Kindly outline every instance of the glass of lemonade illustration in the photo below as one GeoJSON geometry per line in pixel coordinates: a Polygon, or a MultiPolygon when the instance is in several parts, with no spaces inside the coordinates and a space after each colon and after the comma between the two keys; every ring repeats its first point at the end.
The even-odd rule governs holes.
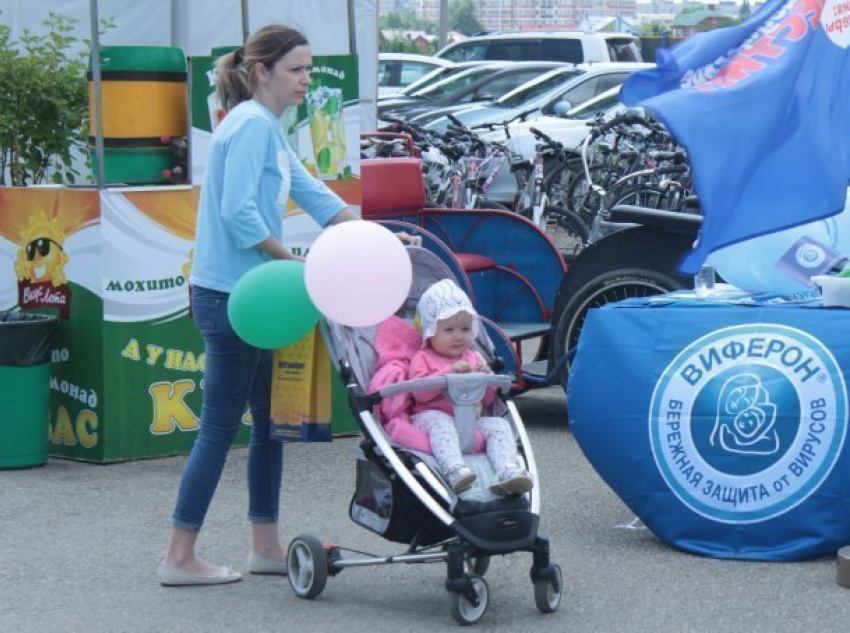
{"type": "Polygon", "coordinates": [[[309,93],[305,99],[315,160],[319,177],[323,179],[333,179],[343,176],[346,164],[345,129],[344,125],[342,89],[319,86],[316,90],[309,93]]]}

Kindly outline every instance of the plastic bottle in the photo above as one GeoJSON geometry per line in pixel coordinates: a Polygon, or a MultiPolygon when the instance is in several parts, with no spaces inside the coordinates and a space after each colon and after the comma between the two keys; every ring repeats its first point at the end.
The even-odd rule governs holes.
{"type": "Polygon", "coordinates": [[[709,257],[703,263],[700,269],[694,278],[694,287],[696,296],[700,298],[706,298],[711,296],[715,288],[715,284],[716,278],[714,266],[709,257]]]}

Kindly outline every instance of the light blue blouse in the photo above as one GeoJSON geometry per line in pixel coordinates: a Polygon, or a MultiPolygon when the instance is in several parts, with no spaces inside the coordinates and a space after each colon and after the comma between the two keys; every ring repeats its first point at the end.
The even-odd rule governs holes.
{"type": "Polygon", "coordinates": [[[279,121],[272,112],[255,100],[241,102],[227,114],[213,135],[197,216],[196,245],[190,280],[193,285],[229,293],[242,274],[271,259],[254,247],[271,235],[282,241],[282,222],[289,196],[322,227],[347,206],[345,202],[306,170],[287,142],[279,121]]]}

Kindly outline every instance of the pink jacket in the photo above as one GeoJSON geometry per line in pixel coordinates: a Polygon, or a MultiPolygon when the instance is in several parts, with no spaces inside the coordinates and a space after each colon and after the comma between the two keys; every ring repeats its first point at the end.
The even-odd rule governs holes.
{"type": "MultiPolygon", "coordinates": [[[[472,350],[468,350],[458,359],[448,359],[427,348],[418,351],[410,361],[409,380],[441,376],[452,372],[452,367],[457,360],[463,360],[473,367],[479,367],[483,361],[480,355],[472,350]]],[[[451,402],[442,390],[427,390],[413,393],[414,401],[413,410],[414,414],[429,410],[439,410],[453,417],[454,410],[451,402]]],[[[494,401],[496,393],[495,388],[491,387],[486,390],[482,403],[486,406],[490,405],[494,401]]]]}
{"type": "MultiPolygon", "coordinates": [[[[410,362],[413,356],[422,349],[422,339],[418,332],[404,320],[392,315],[378,326],[375,337],[375,346],[378,356],[378,363],[367,388],[368,393],[378,391],[383,387],[403,381],[408,380],[410,362]]],[[[384,399],[376,408],[375,412],[390,439],[401,446],[421,452],[432,453],[429,439],[424,433],[411,424],[410,417],[413,405],[413,398],[409,393],[384,399]]],[[[482,452],[484,448],[484,437],[477,431],[474,452],[482,452]]]]}

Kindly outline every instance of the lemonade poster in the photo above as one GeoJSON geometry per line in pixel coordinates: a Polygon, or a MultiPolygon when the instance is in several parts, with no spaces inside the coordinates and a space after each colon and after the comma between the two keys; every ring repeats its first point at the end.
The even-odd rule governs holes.
{"type": "Polygon", "coordinates": [[[359,175],[359,141],[360,111],[357,57],[352,55],[318,56],[313,58],[310,89],[302,104],[285,113],[283,123],[291,143],[310,171],[325,181],[348,180],[359,175]]]}
{"type": "MultiPolygon", "coordinates": [[[[281,124],[293,148],[310,172],[327,181],[344,181],[359,177],[359,152],[360,112],[358,59],[356,55],[313,56],[310,90],[303,103],[296,108],[289,108],[283,113],[281,124]]],[[[215,94],[216,73],[214,56],[195,56],[190,59],[191,93],[191,134],[192,154],[191,177],[193,184],[202,184],[208,150],[214,128],[223,116],[215,94]]]]}

